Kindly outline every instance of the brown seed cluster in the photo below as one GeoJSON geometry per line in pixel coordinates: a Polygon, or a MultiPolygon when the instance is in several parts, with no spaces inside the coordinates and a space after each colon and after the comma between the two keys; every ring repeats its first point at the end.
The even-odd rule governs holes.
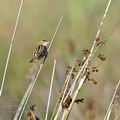
{"type": "Polygon", "coordinates": [[[87,59],[90,53],[91,52],[87,49],[84,49],[83,52],[83,59],[81,63],[81,66],[83,66],[87,59]]]}
{"type": "Polygon", "coordinates": [[[70,75],[70,74],[71,72],[71,76],[70,76],[72,80],[73,78],[74,80],[74,74],[71,66],[68,66],[67,70],[66,71],[66,76],[70,75]],[[71,71],[72,69],[72,73],[71,71]]]}
{"type": "Polygon", "coordinates": [[[88,67],[90,68],[86,68],[86,73],[85,71],[86,77],[85,82],[88,81],[92,81],[96,86],[97,82],[97,81],[92,78],[91,79],[91,74],[95,72],[99,72],[98,71],[97,67],[90,67],[92,68],[88,67]]]}
{"type": "Polygon", "coordinates": [[[64,98],[62,102],[62,107],[63,109],[67,109],[70,105],[70,104],[72,101],[72,99],[70,95],[68,95],[67,99],[66,97],[69,91],[71,86],[70,83],[69,83],[67,87],[66,92],[64,96],[64,98]],[[64,102],[65,97],[66,99],[64,102]]]}
{"type": "Polygon", "coordinates": [[[92,78],[92,79],[89,80],[92,81],[96,86],[97,82],[97,81],[92,78]]]}
{"type": "Polygon", "coordinates": [[[68,95],[68,96],[65,101],[66,102],[62,102],[62,109],[67,109],[70,105],[70,104],[72,101],[72,99],[70,95],[68,95]]]}
{"type": "MultiPolygon", "coordinates": [[[[89,54],[90,56],[90,51],[88,49],[84,49],[83,52],[83,58],[81,62],[78,58],[76,61],[73,67],[69,66],[67,68],[66,72],[66,76],[69,76],[70,74],[70,79],[74,79],[76,75],[76,74],[82,67],[88,58],[89,54]]],[[[91,79],[92,73],[96,73],[99,72],[98,68],[94,66],[88,65],[86,69],[85,67],[82,72],[82,76],[81,77],[85,75],[86,76],[85,80],[85,82],[88,81],[94,82],[93,83],[95,86],[97,83],[97,81],[92,78],[91,79]]],[[[72,101],[72,98],[69,94],[68,96],[64,102],[62,102],[62,108],[65,109],[69,107],[72,101]]],[[[96,46],[98,47],[104,44],[104,42],[100,40],[99,36],[96,40],[96,46]]],[[[102,61],[106,60],[106,59],[103,54],[99,53],[98,56],[98,58],[102,61]]],[[[76,98],[75,103],[81,103],[79,102],[83,103],[84,101],[84,100],[82,97],[81,99],[77,99],[76,98]]],[[[67,90],[64,97],[65,99],[65,97],[69,91],[70,87],[70,82],[67,89],[67,90]]]]}
{"type": "Polygon", "coordinates": [[[82,99],[76,99],[74,102],[78,104],[81,103],[85,102],[84,101],[84,98],[80,98],[82,99]]]}
{"type": "Polygon", "coordinates": [[[35,108],[36,105],[32,105],[31,107],[30,105],[30,110],[27,112],[26,117],[27,115],[27,120],[41,120],[34,114],[35,108]]]}
{"type": "Polygon", "coordinates": [[[79,68],[81,65],[81,63],[79,59],[77,59],[75,64],[75,68],[79,68]]]}
{"type": "Polygon", "coordinates": [[[71,72],[71,76],[70,75],[71,79],[74,79],[75,75],[78,71],[79,70],[81,65],[80,60],[77,59],[75,64],[74,67],[68,66],[65,74],[67,76],[69,76],[71,72]],[[72,70],[73,71],[71,71],[71,70],[72,70]]]}
{"type": "MultiPolygon", "coordinates": [[[[27,116],[29,120],[30,120],[34,117],[32,117],[32,113],[33,112],[29,111],[26,116],[27,116]]],[[[33,118],[33,120],[34,120],[34,119],[33,118]]]]}
{"type": "Polygon", "coordinates": [[[106,42],[101,41],[99,37],[97,38],[96,39],[96,43],[97,41],[96,46],[98,47],[104,44],[106,42]]]}
{"type": "MultiPolygon", "coordinates": [[[[65,101],[66,102],[62,102],[62,109],[66,109],[69,108],[70,105],[72,101],[72,98],[69,94],[68,96],[65,101]]],[[[84,98],[80,98],[82,99],[76,99],[74,102],[78,104],[81,103],[85,102],[84,101],[84,98]]]]}
{"type": "MultiPolygon", "coordinates": [[[[70,84],[69,84],[67,89],[66,92],[64,99],[65,98],[66,98],[65,102],[63,98],[64,103],[63,101],[62,104],[62,109],[67,109],[70,105],[72,101],[72,98],[69,94],[67,98],[66,97],[67,93],[68,93],[70,88],[70,84]]],[[[84,99],[82,98],[80,99],[76,99],[74,102],[78,104],[81,103],[85,102],[84,101],[84,99]]]]}
{"type": "MultiPolygon", "coordinates": [[[[84,64],[86,61],[86,60],[88,57],[90,53],[91,52],[87,49],[83,50],[84,59],[81,61],[78,59],[77,59],[75,64],[73,70],[72,69],[71,79],[74,79],[75,75],[76,71],[77,73],[80,68],[81,70],[81,68],[84,64]]],[[[86,68],[85,67],[85,71],[84,75],[86,75],[86,79],[85,82],[88,81],[92,81],[96,86],[97,82],[97,81],[92,78],[91,77],[92,72],[93,73],[97,73],[98,72],[98,68],[94,66],[92,66],[94,67],[90,66],[86,68]]],[[[99,59],[103,61],[106,60],[106,59],[103,54],[99,53],[98,56],[99,59]]],[[[73,67],[69,66],[68,67],[66,71],[66,75],[70,75],[70,72],[72,68],[73,67]]],[[[102,43],[98,37],[96,40],[99,44],[102,43]]]]}
{"type": "Polygon", "coordinates": [[[98,72],[98,71],[97,67],[92,67],[92,72],[98,72]]]}
{"type": "Polygon", "coordinates": [[[104,55],[100,53],[99,52],[98,57],[101,61],[105,61],[106,60],[106,56],[105,58],[104,55]]]}
{"type": "Polygon", "coordinates": [[[88,57],[88,56],[90,53],[91,52],[87,49],[86,49],[84,50],[83,51],[83,55],[87,57],[88,57]]]}

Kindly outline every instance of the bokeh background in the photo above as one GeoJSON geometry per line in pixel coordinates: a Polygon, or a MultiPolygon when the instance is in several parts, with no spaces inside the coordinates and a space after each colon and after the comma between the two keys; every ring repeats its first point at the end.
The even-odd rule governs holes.
{"type": "MultiPolygon", "coordinates": [[[[30,82],[27,78],[29,71],[32,66],[29,62],[31,58],[36,45],[40,40],[45,39],[50,41],[56,28],[56,27],[61,16],[64,16],[62,23],[57,34],[48,58],[40,74],[34,89],[27,107],[33,104],[36,104],[36,113],[41,119],[44,119],[47,102],[48,95],[51,75],[54,57],[57,59],[57,63],[54,82],[52,95],[50,107],[50,115],[52,112],[58,96],[60,90],[64,82],[65,76],[65,71],[68,65],[72,65],[76,59],[82,59],[82,49],[90,49],[94,39],[102,17],[106,7],[108,0],[25,0],[19,22],[12,50],[6,77],[5,84],[2,97],[0,97],[0,120],[12,120],[14,116],[21,99],[25,92],[30,82]]],[[[82,88],[79,94],[78,98],[80,97],[85,99],[84,103],[77,105],[75,104],[70,115],[69,120],[103,120],[105,114],[116,85],[120,77],[120,72],[119,68],[120,64],[120,13],[119,15],[120,7],[120,0],[113,0],[108,13],[99,38],[108,42],[99,51],[104,54],[107,60],[101,64],[100,64],[98,73],[94,75],[94,79],[97,80],[98,84],[94,85],[90,82],[86,83],[82,88]]],[[[2,78],[7,56],[10,43],[17,14],[20,2],[20,0],[0,0],[0,83],[1,85],[2,78]]],[[[117,100],[117,108],[113,106],[115,108],[112,113],[111,120],[114,120],[115,114],[119,109],[120,101],[117,100]]],[[[93,63],[96,67],[99,63],[98,59],[94,59],[93,63]]],[[[25,120],[25,113],[22,119],[25,120]]],[[[120,93],[118,90],[118,99],[120,93]]]]}

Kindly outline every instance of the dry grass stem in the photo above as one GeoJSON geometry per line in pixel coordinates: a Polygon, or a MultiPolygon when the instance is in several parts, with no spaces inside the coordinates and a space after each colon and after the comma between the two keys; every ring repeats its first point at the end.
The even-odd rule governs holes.
{"type": "Polygon", "coordinates": [[[47,120],[48,116],[49,108],[51,95],[53,83],[55,71],[56,64],[56,60],[55,58],[54,62],[52,74],[51,81],[49,94],[47,107],[46,113],[45,120],[47,120]]]}
{"type": "Polygon", "coordinates": [[[6,62],[4,71],[1,85],[0,92],[0,97],[2,95],[4,84],[6,76],[7,71],[10,58],[12,48],[13,44],[15,38],[16,32],[18,25],[21,13],[21,12],[23,5],[24,0],[21,0],[21,1],[18,12],[15,24],[13,31],[13,32],[10,45],[8,53],[6,62]]]}
{"type": "Polygon", "coordinates": [[[73,69],[74,65],[70,71],[70,73],[71,74],[67,75],[67,77],[65,81],[64,88],[63,86],[63,91],[61,91],[59,100],[59,102],[61,97],[61,102],[59,103],[58,110],[56,113],[57,113],[54,119],[55,120],[58,118],[60,111],[61,113],[62,107],[62,103],[65,98],[66,98],[65,95],[66,91],[68,87],[68,85],[70,82],[70,80],[73,69]]]}
{"type": "Polygon", "coordinates": [[[114,92],[113,96],[110,103],[106,113],[104,119],[105,120],[107,120],[108,115],[111,113],[112,108],[111,108],[115,97],[120,84],[120,80],[119,80],[114,92]],[[110,113],[109,114],[109,112],[110,112],[110,113]]]}
{"type": "Polygon", "coordinates": [[[110,120],[110,116],[112,111],[112,109],[110,109],[107,116],[106,120],[110,120]]]}

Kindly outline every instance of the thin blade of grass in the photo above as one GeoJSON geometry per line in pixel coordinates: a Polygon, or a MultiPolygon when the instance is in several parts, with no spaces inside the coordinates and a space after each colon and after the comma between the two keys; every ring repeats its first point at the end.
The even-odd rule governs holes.
{"type": "Polygon", "coordinates": [[[18,26],[19,19],[21,14],[22,9],[24,0],[21,0],[21,2],[19,8],[18,13],[15,24],[12,36],[10,45],[8,53],[6,62],[3,75],[1,86],[0,91],[0,97],[2,94],[4,85],[7,71],[8,66],[10,58],[12,48],[15,37],[17,28],[18,26]]]}
{"type": "Polygon", "coordinates": [[[23,113],[25,109],[30,96],[32,92],[33,88],[40,73],[43,65],[44,64],[40,65],[38,72],[35,78],[36,79],[33,79],[29,86],[25,95],[27,95],[23,98],[25,99],[22,99],[22,101],[18,109],[19,109],[14,119],[14,120],[18,120],[16,119],[20,120],[21,120],[23,113]],[[19,116],[19,119],[18,118],[19,116]]]}
{"type": "Polygon", "coordinates": [[[106,120],[110,120],[110,116],[112,111],[112,109],[110,109],[107,116],[106,120]]]}
{"type": "Polygon", "coordinates": [[[105,120],[107,120],[107,116],[109,115],[109,112],[112,106],[112,104],[116,95],[116,93],[118,89],[120,84],[120,80],[119,80],[114,92],[113,96],[110,103],[106,113],[104,119],[105,120]]]}
{"type": "Polygon", "coordinates": [[[52,74],[51,81],[50,89],[49,92],[50,90],[49,94],[47,107],[46,112],[45,120],[47,120],[49,111],[49,108],[51,95],[53,83],[55,70],[56,64],[56,60],[55,58],[54,62],[52,74]]]}
{"type": "Polygon", "coordinates": [[[50,49],[54,41],[56,35],[58,31],[60,25],[63,19],[63,16],[62,16],[59,21],[57,26],[52,37],[49,47],[48,46],[48,51],[50,51],[50,49]]]}

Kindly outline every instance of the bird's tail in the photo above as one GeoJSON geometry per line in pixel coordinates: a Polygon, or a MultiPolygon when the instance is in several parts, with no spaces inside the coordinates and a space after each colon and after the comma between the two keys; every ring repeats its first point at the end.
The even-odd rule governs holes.
{"type": "Polygon", "coordinates": [[[28,62],[33,63],[35,61],[35,57],[34,57],[28,62]]]}

